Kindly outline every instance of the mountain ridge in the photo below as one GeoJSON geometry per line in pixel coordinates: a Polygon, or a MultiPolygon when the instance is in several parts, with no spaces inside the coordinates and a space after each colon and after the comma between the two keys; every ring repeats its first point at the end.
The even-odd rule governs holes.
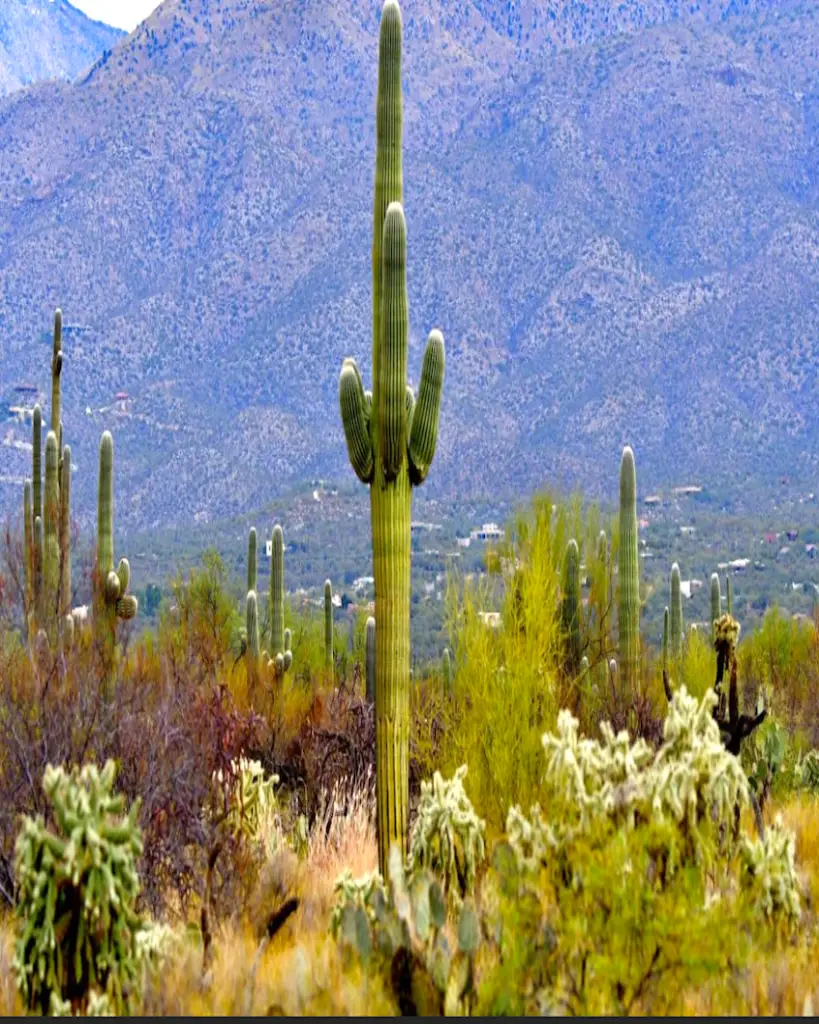
{"type": "MultiPolygon", "coordinates": [[[[611,35],[602,4],[561,6],[579,44],[558,49],[527,3],[512,4],[513,28],[493,28],[490,2],[462,5],[405,2],[405,202],[409,231],[410,379],[417,384],[423,339],[433,325],[443,329],[448,349],[439,453],[427,487],[438,494],[520,493],[545,482],[611,491],[621,444],[636,445],[639,475],[664,480],[814,473],[817,427],[810,414],[817,361],[817,175],[817,14],[798,1],[774,13],[760,5],[705,4],[689,18],[674,4],[634,5],[633,31],[611,35]]],[[[288,481],[348,473],[337,407],[337,377],[343,356],[354,355],[369,378],[371,192],[378,5],[359,0],[340,11],[312,1],[271,7],[256,0],[167,0],[135,33],[73,86],[41,84],[0,105],[0,402],[21,378],[46,386],[45,334],[54,306],[62,306],[68,322],[92,327],[65,341],[65,426],[78,462],[77,505],[92,511],[97,441],[103,428],[114,429],[120,518],[131,526],[227,516],[262,503],[288,481]]],[[[19,481],[28,471],[24,449],[0,449],[0,504],[17,509],[19,481]]],[[[12,422],[3,429],[24,445],[27,428],[12,422]]]]}

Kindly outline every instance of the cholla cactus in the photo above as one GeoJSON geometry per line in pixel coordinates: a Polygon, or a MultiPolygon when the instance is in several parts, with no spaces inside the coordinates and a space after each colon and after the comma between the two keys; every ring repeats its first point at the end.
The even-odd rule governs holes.
{"type": "Polygon", "coordinates": [[[20,923],[14,963],[19,989],[28,1009],[48,1015],[54,998],[58,1006],[68,1003],[74,1012],[90,1012],[92,999],[106,997],[115,1013],[128,1008],[128,988],[136,976],[138,962],[137,937],[144,925],[134,908],[139,889],[136,862],[143,848],[137,820],[139,800],[123,818],[124,798],[111,793],[116,769],[110,760],[100,773],[93,764],[67,771],[48,765],[42,785],[58,828],[56,834],[47,829],[41,818],[25,818],[17,841],[15,866],[18,885],[16,915],[20,923]]]}
{"type": "Polygon", "coordinates": [[[616,736],[608,723],[600,723],[601,741],[580,737],[577,720],[566,709],[559,713],[556,734],[544,734],[543,743],[547,758],[544,780],[548,818],[536,805],[527,821],[518,808],[512,808],[507,819],[507,835],[522,864],[532,865],[533,858],[558,850],[570,839],[607,821],[611,828],[632,828],[645,821],[665,821],[679,826],[682,841],[676,855],[698,858],[715,838],[717,823],[728,821],[738,807],[748,802],[748,783],[737,759],[726,752],[712,713],[716,697],[710,690],[699,703],[682,686],[672,699],[666,721],[664,742],[656,753],[642,738],[632,743],[624,730],[616,736]]]}
{"type": "Polygon", "coordinates": [[[800,788],[812,794],[819,795],[819,750],[810,750],[803,758],[798,761],[795,770],[795,774],[796,780],[800,788]]]}
{"type": "Polygon", "coordinates": [[[220,804],[216,817],[222,817],[227,827],[236,838],[243,836],[251,842],[269,841],[275,830],[278,805],[275,789],[279,782],[279,775],[266,776],[260,762],[243,758],[231,762],[229,778],[225,778],[220,770],[213,775],[213,781],[220,787],[220,804]]]}
{"type": "Polygon", "coordinates": [[[485,858],[485,823],[476,814],[463,788],[463,780],[467,773],[467,765],[462,765],[450,780],[444,780],[439,772],[435,772],[432,781],[422,781],[420,799],[416,819],[411,833],[409,866],[411,872],[427,867],[441,878],[446,892],[462,898],[473,890],[478,868],[485,858]]]}
{"type": "Polygon", "coordinates": [[[764,839],[753,840],[743,837],[740,846],[741,872],[740,876],[741,888],[748,895],[755,910],[773,923],[781,923],[787,928],[793,927],[801,918],[800,887],[794,860],[795,844],[793,835],[782,828],[781,819],[777,818],[775,824],[768,828],[764,839]]]}
{"type": "Polygon", "coordinates": [[[331,916],[330,929],[333,936],[337,938],[340,932],[346,908],[350,907],[362,909],[370,923],[375,923],[375,913],[372,906],[374,894],[378,889],[381,898],[388,898],[380,875],[376,870],[357,879],[353,878],[352,873],[348,868],[335,880],[334,889],[336,899],[331,916]]]}

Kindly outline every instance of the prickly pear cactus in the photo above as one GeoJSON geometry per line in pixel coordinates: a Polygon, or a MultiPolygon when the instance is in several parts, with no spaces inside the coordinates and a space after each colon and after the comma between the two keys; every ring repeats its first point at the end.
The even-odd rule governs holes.
{"type": "Polygon", "coordinates": [[[139,801],[124,816],[124,798],[113,794],[115,763],[109,760],[100,773],[94,764],[68,771],[48,765],[42,785],[57,827],[56,833],[47,828],[41,817],[24,819],[17,841],[15,868],[18,886],[16,914],[19,925],[14,962],[19,990],[28,1009],[46,1015],[52,1011],[52,996],[57,1006],[69,1004],[73,1012],[88,1013],[93,1002],[105,998],[114,1013],[128,1010],[130,987],[136,976],[138,964],[138,936],[145,924],[134,909],[139,887],[136,864],[143,847],[137,820],[139,801]]]}
{"type": "Polygon", "coordinates": [[[473,891],[478,868],[485,859],[485,823],[477,815],[463,787],[463,780],[467,773],[467,765],[462,765],[450,780],[446,780],[436,771],[431,781],[422,781],[420,801],[410,840],[410,871],[428,868],[442,879],[445,893],[453,895],[459,901],[473,891]]]}
{"type": "Polygon", "coordinates": [[[474,962],[481,940],[480,921],[473,901],[469,897],[461,906],[454,931],[457,943],[453,949],[444,931],[447,921],[447,900],[441,883],[427,870],[414,871],[409,877],[405,874],[400,848],[394,843],[389,854],[389,885],[385,888],[379,875],[373,874],[356,881],[347,873],[336,882],[337,901],[330,926],[343,946],[366,963],[373,962],[387,970],[402,1015],[469,1015],[474,1005],[474,962]]]}

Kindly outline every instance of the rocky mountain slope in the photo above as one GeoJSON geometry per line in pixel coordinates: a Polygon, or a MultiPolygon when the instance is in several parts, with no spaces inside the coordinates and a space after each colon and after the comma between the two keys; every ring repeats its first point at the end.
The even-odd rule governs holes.
{"type": "Polygon", "coordinates": [[[89,67],[105,52],[113,48],[124,35],[120,30],[92,20],[65,0],[2,0],[0,7],[0,97],[35,82],[49,79],[72,80],[89,67]]]}
{"type": "MultiPolygon", "coordinates": [[[[642,481],[810,475],[816,468],[815,376],[819,358],[819,11],[803,0],[769,4],[707,3],[586,3],[405,0],[405,203],[409,227],[410,375],[416,382],[426,331],[441,326],[449,346],[439,452],[427,487],[439,494],[515,493],[552,483],[613,493],[621,444],[635,444],[642,481]]],[[[108,426],[115,431],[119,522],[142,526],[228,516],[260,505],[292,480],[350,474],[336,404],[341,358],[353,353],[369,377],[371,189],[378,11],[376,0],[333,5],[311,0],[166,0],[150,19],[75,85],[40,84],[0,103],[0,403],[0,505],[17,509],[28,464],[28,427],[17,421],[21,383],[48,387],[48,326],[57,303],[65,313],[64,422],[77,462],[74,508],[93,515],[98,435],[108,426]]]]}

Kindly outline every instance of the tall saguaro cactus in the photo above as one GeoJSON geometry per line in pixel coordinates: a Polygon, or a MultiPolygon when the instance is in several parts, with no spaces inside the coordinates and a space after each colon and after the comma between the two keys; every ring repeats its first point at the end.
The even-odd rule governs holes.
{"type": "Polygon", "coordinates": [[[570,539],[564,558],[562,576],[561,622],[566,652],[566,670],[571,675],[576,675],[579,669],[581,653],[580,610],[581,612],[580,559],[578,546],[575,539],[570,539]]]}
{"type": "Polygon", "coordinates": [[[409,700],[410,537],[411,486],[421,484],[428,473],[436,448],[445,359],[443,336],[437,330],[430,333],[424,357],[417,403],[406,383],[408,309],[406,281],[406,227],[403,208],[401,59],[402,51],[402,20],[397,0],[385,0],[380,27],[376,135],[375,198],[373,216],[373,392],[365,392],[355,360],[345,359],[339,382],[340,409],[350,461],[358,477],[370,487],[373,552],[376,598],[376,776],[380,870],[386,877],[390,846],[395,843],[406,853],[408,797],[409,700]]]}
{"type": "Polygon", "coordinates": [[[333,668],[333,649],[334,645],[333,628],[333,620],[332,583],[328,578],[324,584],[324,628],[325,650],[325,666],[331,673],[333,668]]]}
{"type": "Polygon", "coordinates": [[[258,683],[259,659],[259,635],[257,597],[255,590],[251,588],[247,594],[246,601],[246,657],[248,686],[252,695],[258,683]]]}
{"type": "Polygon", "coordinates": [[[43,605],[44,625],[49,641],[53,648],[57,639],[57,632],[56,628],[58,612],[57,604],[60,579],[60,536],[59,457],[57,437],[53,431],[49,431],[46,440],[44,543],[43,559],[43,605]]]}
{"type": "Polygon", "coordinates": [[[71,467],[71,448],[66,444],[63,449],[61,464],[59,540],[60,556],[60,571],[59,604],[58,613],[62,619],[70,618],[72,598],[71,583],[70,522],[70,489],[71,467]]]}
{"type": "Polygon", "coordinates": [[[733,596],[732,583],[730,575],[726,574],[726,611],[729,616],[733,617],[733,596]]]}
{"type": "Polygon", "coordinates": [[[681,659],[684,633],[683,628],[682,597],[680,569],[678,563],[674,562],[671,569],[670,586],[670,639],[672,659],[677,663],[681,659]]]}
{"type": "Polygon", "coordinates": [[[122,557],[115,571],[114,564],[113,515],[114,511],[113,484],[113,438],[109,431],[105,431],[101,438],[99,460],[97,532],[97,543],[94,576],[94,604],[93,611],[95,636],[99,651],[104,661],[107,679],[112,666],[116,637],[117,619],[130,620],[136,615],[138,608],[137,598],[127,593],[130,577],[130,567],[127,559],[122,557]]]}
{"type": "Polygon", "coordinates": [[[270,590],[271,642],[271,650],[274,657],[283,650],[283,621],[284,617],[283,608],[284,582],[284,551],[282,527],[277,523],[273,528],[272,544],[270,590]]]}
{"type": "Polygon", "coordinates": [[[33,606],[34,582],[34,560],[32,500],[31,480],[24,480],[24,500],[23,504],[24,528],[24,558],[25,580],[25,611],[27,616],[31,613],[33,606]]]}
{"type": "Polygon", "coordinates": [[[623,450],[620,472],[619,559],[618,573],[619,577],[618,630],[620,670],[624,692],[629,698],[639,693],[639,625],[640,615],[636,472],[633,450],[627,445],[623,450]]]}

